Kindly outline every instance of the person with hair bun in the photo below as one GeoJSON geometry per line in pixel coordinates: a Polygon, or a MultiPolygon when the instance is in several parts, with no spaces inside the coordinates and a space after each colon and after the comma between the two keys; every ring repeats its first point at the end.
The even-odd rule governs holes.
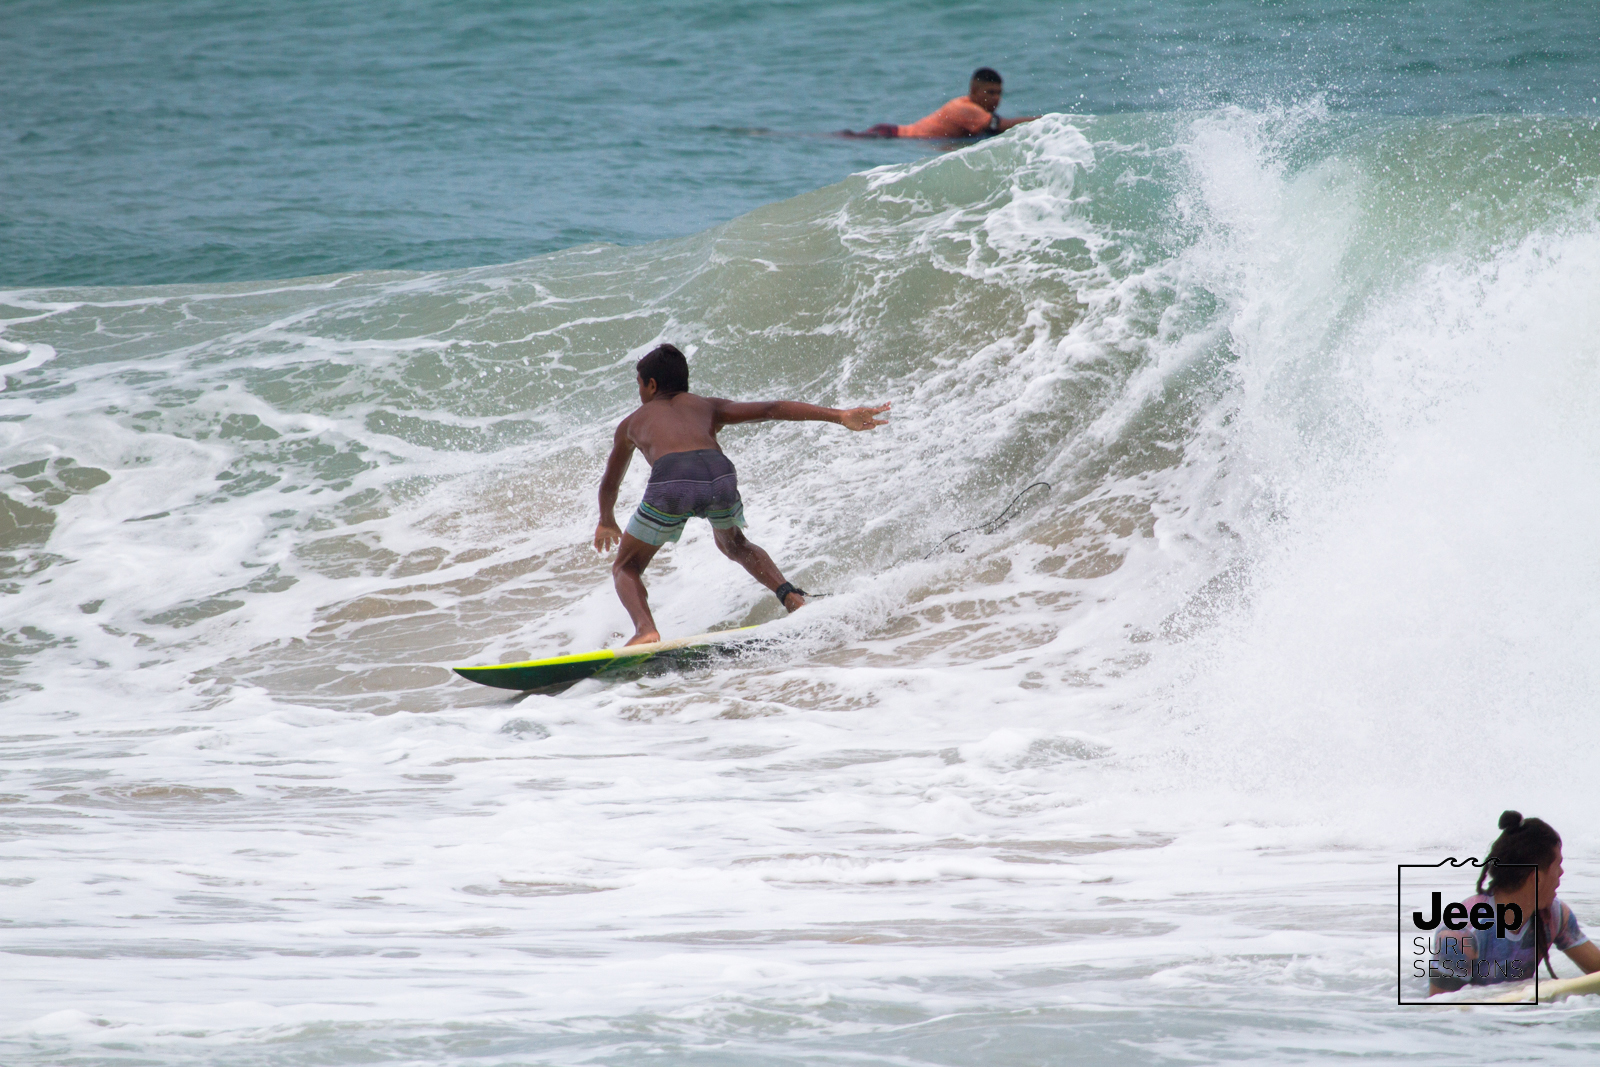
{"type": "Polygon", "coordinates": [[[1600,949],[1582,931],[1572,910],[1555,896],[1563,874],[1561,837],[1547,822],[1508,810],[1499,819],[1500,833],[1483,861],[1476,894],[1460,902],[1469,914],[1475,906],[1489,904],[1498,915],[1501,905],[1516,905],[1510,914],[1533,917],[1505,928],[1503,938],[1493,924],[1485,931],[1468,926],[1457,935],[1440,939],[1445,949],[1437,954],[1437,968],[1430,968],[1430,995],[1455,991],[1466,985],[1488,985],[1531,980],[1541,960],[1554,976],[1548,955],[1552,946],[1560,949],[1587,974],[1600,970],[1600,949]],[[1471,977],[1440,977],[1435,971],[1471,977]]]}

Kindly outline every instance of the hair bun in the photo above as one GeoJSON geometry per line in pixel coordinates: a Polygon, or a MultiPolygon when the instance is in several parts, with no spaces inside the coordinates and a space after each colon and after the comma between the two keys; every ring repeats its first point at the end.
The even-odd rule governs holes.
{"type": "Polygon", "coordinates": [[[1512,810],[1506,810],[1501,815],[1498,822],[1499,828],[1505,832],[1514,832],[1522,828],[1523,816],[1519,812],[1512,810]]]}

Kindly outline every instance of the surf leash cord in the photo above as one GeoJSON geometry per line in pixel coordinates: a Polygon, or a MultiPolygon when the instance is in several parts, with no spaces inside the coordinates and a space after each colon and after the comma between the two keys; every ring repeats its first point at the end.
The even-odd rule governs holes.
{"type": "Polygon", "coordinates": [[[797,587],[791,583],[786,581],[779,586],[774,590],[774,594],[782,605],[787,607],[786,598],[790,593],[794,593],[804,597],[811,597],[813,594],[808,593],[804,590],[797,587]]]}
{"type": "Polygon", "coordinates": [[[978,525],[960,530],[947,535],[923,558],[927,559],[944,549],[951,540],[966,533],[975,532],[990,534],[995,532],[1011,520],[1021,510],[1020,505],[1024,497],[1034,490],[1040,488],[1048,490],[1052,484],[1044,481],[1036,481],[1018,492],[1009,504],[997,516],[978,525]]]}

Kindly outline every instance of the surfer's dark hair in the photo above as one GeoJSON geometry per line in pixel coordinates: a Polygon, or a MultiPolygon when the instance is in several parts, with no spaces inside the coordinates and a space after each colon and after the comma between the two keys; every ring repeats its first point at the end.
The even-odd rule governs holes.
{"type": "MultiPolygon", "coordinates": [[[[1515,864],[1535,864],[1542,870],[1554,861],[1561,844],[1561,836],[1548,824],[1539,818],[1525,819],[1518,811],[1508,810],[1501,814],[1498,824],[1502,832],[1490,847],[1478,881],[1478,893],[1485,893],[1485,877],[1489,879],[1487,893],[1492,896],[1499,890],[1514,892],[1522,887],[1534,872],[1527,867],[1501,866],[1515,864]]],[[[1535,900],[1534,920],[1536,961],[1543,960],[1553,977],[1555,973],[1548,957],[1552,942],[1550,926],[1535,900]]]]}
{"type": "Polygon", "coordinates": [[[1002,84],[1002,79],[999,73],[991,68],[985,67],[980,67],[972,75],[971,81],[976,82],[992,84],[1002,84]]]}
{"type": "Polygon", "coordinates": [[[1491,846],[1484,860],[1478,883],[1478,892],[1515,891],[1521,888],[1533,872],[1526,866],[1500,866],[1516,864],[1533,864],[1543,869],[1553,862],[1561,845],[1560,835],[1543,820],[1536,818],[1525,819],[1518,811],[1506,810],[1500,817],[1498,825],[1502,832],[1491,846]],[[1489,884],[1485,890],[1485,878],[1489,884]]]}
{"type": "Polygon", "coordinates": [[[652,350],[637,362],[636,370],[641,381],[655,381],[660,395],[687,392],[689,388],[689,377],[687,361],[683,353],[673,345],[664,343],[652,350]]]}

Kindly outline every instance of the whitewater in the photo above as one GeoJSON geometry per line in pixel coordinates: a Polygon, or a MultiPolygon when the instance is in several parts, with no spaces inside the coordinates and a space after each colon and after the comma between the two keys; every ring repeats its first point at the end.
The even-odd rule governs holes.
{"type": "MultiPolygon", "coordinates": [[[[1503,807],[1543,816],[1566,836],[1564,900],[1600,924],[1600,840],[1593,831],[1600,596],[1600,122],[1571,116],[1352,116],[1313,100],[1292,106],[1051,117],[961,150],[879,167],[689,236],[633,247],[587,244],[507,265],[430,272],[364,271],[282,281],[10,290],[0,294],[0,714],[1,1050],[11,1064],[961,1064],[1406,1061],[1497,1048],[1539,1062],[1589,1062],[1600,1043],[1592,997],[1523,1013],[1396,1008],[1395,864],[1483,853],[1503,807]],[[754,539],[818,599],[793,617],[717,552],[703,523],[658,556],[647,577],[664,635],[768,622],[776,644],[712,667],[521,696],[470,685],[447,668],[602,648],[628,629],[592,539],[596,488],[614,424],[636,404],[631,363],[662,340],[686,350],[696,392],[894,407],[891,424],[868,435],[801,423],[726,429],[754,539]]],[[[636,502],[648,471],[634,464],[618,512],[636,502]]]]}

